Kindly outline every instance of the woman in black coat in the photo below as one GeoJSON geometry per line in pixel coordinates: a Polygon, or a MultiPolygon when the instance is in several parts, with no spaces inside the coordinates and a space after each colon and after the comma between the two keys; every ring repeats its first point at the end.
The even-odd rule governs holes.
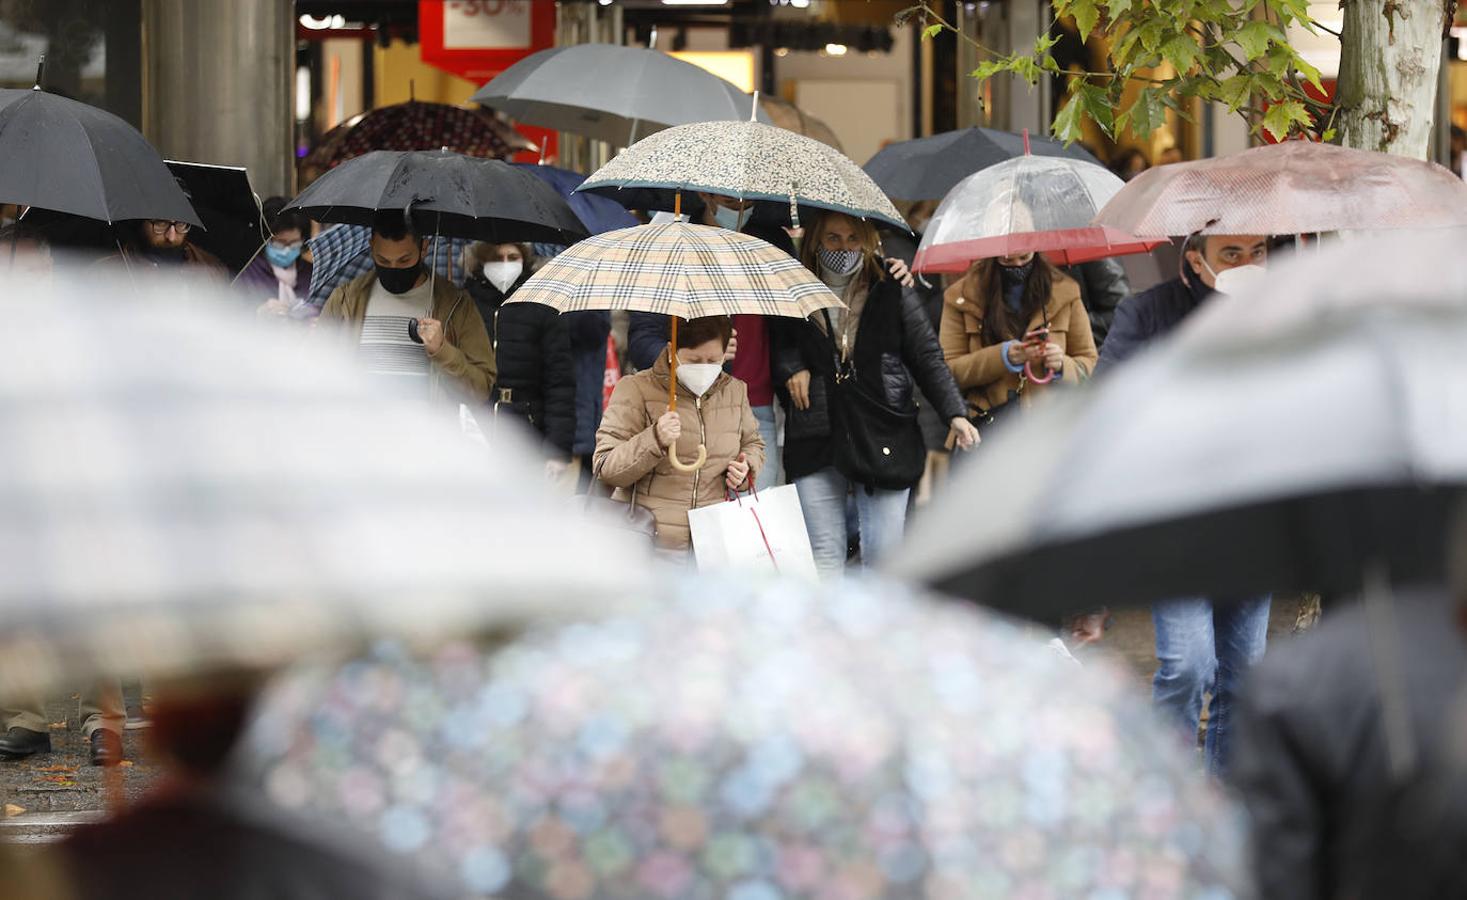
{"type": "Polygon", "coordinates": [[[772,365],[787,413],[784,461],[786,476],[797,486],[818,569],[825,575],[841,573],[847,554],[847,498],[854,492],[862,562],[867,566],[902,539],[908,494],[923,472],[926,454],[913,397],[913,378],[938,409],[956,445],[970,448],[978,437],[965,415],[965,404],[944,360],[937,337],[918,297],[885,272],[877,232],[870,222],[831,212],[819,215],[806,231],[800,259],[845,302],[847,309],[822,313],[800,322],[779,321],[774,330],[772,365]]]}
{"type": "Polygon", "coordinates": [[[549,474],[559,476],[569,462],[575,435],[576,417],[575,369],[568,324],[554,309],[537,303],[504,303],[532,274],[533,256],[528,245],[477,243],[465,250],[465,264],[469,275],[465,284],[487,327],[497,363],[497,381],[491,392],[492,415],[497,419],[508,415],[524,420],[543,439],[549,474]]]}

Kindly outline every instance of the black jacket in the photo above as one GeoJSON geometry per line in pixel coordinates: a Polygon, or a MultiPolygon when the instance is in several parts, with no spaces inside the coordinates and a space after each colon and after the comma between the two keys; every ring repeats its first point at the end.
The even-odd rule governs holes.
{"type": "MultiPolygon", "coordinates": [[[[498,369],[497,380],[491,391],[490,402],[497,405],[497,415],[522,415],[545,439],[549,450],[567,456],[571,453],[576,425],[576,384],[569,326],[553,308],[535,303],[503,304],[507,296],[478,275],[469,278],[465,284],[487,326],[498,369]]],[[[532,274],[526,271],[511,288],[510,295],[532,274]]]]}
{"type": "MultiPolygon", "coordinates": [[[[945,421],[966,415],[966,406],[942,354],[938,339],[917,295],[886,276],[871,286],[857,330],[853,356],[856,378],[893,409],[915,412],[914,379],[945,421]]],[[[836,348],[834,341],[812,321],[780,319],[771,330],[772,364],[776,389],[787,412],[784,464],[789,479],[807,476],[833,463],[833,442],[845,438],[833,433],[829,402],[834,383],[836,348]],[[790,377],[802,370],[811,371],[809,410],[794,410],[784,386],[790,377]]]]}
{"type": "Polygon", "coordinates": [[[1186,275],[1162,283],[1145,292],[1129,297],[1118,306],[1096,368],[1096,375],[1134,355],[1153,339],[1165,336],[1210,295],[1211,291],[1192,275],[1186,275]]]}
{"type": "MultiPolygon", "coordinates": [[[[919,408],[918,421],[929,451],[942,451],[950,428],[948,421],[942,419],[934,405],[919,388],[916,399],[919,408]]],[[[913,290],[926,313],[935,334],[939,331],[943,305],[943,282],[939,275],[927,277],[917,276],[913,290]]],[[[884,257],[900,259],[910,267],[913,263],[920,240],[920,235],[914,236],[890,227],[881,227],[880,232],[884,257]]]]}
{"type": "Polygon", "coordinates": [[[1115,258],[1106,258],[1062,268],[1063,272],[1074,278],[1080,287],[1082,300],[1087,311],[1094,341],[1098,350],[1103,350],[1105,340],[1115,318],[1117,307],[1131,292],[1124,267],[1115,258]]]}
{"type": "Polygon", "coordinates": [[[1361,604],[1328,610],[1319,629],[1269,654],[1251,674],[1240,706],[1230,776],[1250,814],[1257,888],[1262,899],[1467,897],[1467,868],[1460,860],[1467,841],[1467,763],[1461,747],[1467,666],[1467,644],[1459,628],[1457,604],[1444,588],[1401,590],[1384,600],[1390,618],[1372,621],[1372,611],[1361,604]],[[1393,775],[1390,732],[1412,748],[1412,763],[1393,775]],[[1399,718],[1389,718],[1382,699],[1389,684],[1398,684],[1399,718]],[[1384,675],[1390,657],[1397,659],[1399,682],[1384,675]]]}

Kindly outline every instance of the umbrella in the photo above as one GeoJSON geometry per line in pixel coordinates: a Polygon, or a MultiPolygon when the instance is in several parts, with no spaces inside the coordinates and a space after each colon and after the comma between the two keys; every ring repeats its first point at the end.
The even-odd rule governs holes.
{"type": "Polygon", "coordinates": [[[639,585],[648,564],[644,543],[564,514],[539,477],[532,453],[501,433],[488,448],[469,442],[441,411],[367,383],[351,359],[322,348],[306,356],[291,338],[241,315],[222,289],[135,273],[147,302],[96,302],[116,292],[97,272],[74,273],[51,286],[0,272],[0,294],[28,298],[25,327],[0,332],[0,429],[10,438],[0,443],[0,684],[5,694],[41,693],[55,684],[97,676],[187,677],[196,673],[269,667],[307,654],[349,647],[386,632],[429,637],[504,626],[596,602],[612,603],[623,585],[639,585]],[[37,341],[35,334],[66,334],[65,341],[37,341]]]}
{"type": "MultiPolygon", "coordinates": [[[[370,253],[371,228],[366,226],[336,225],[307,240],[313,260],[308,300],[317,310],[323,308],[333,290],[376,268],[370,253]]],[[[462,286],[468,274],[463,267],[463,250],[474,242],[465,239],[437,237],[429,242],[428,263],[432,272],[462,286]]]]}
{"type": "Polygon", "coordinates": [[[0,91],[0,202],[32,206],[107,222],[140,219],[164,219],[204,225],[155,149],[132,126],[109,112],[37,89],[0,91]]]}
{"type": "Polygon", "coordinates": [[[705,576],[670,588],[636,612],[558,629],[538,629],[490,656],[456,645],[419,662],[388,649],[338,669],[299,671],[267,693],[243,748],[246,771],[271,801],[295,814],[379,841],[389,859],[421,871],[458,877],[465,895],[510,897],[777,898],[976,897],[1231,897],[1247,895],[1237,822],[1134,690],[1135,674],[1102,662],[1080,669],[1014,626],[969,607],[922,597],[899,585],[849,579],[839,585],[718,581],[705,576]]]}
{"type": "Polygon", "coordinates": [[[1099,165],[1065,158],[1024,155],[981,170],[961,181],[943,200],[927,226],[912,267],[919,272],[964,272],[975,260],[1041,251],[1063,266],[1110,256],[1147,252],[1166,240],[1142,240],[1117,229],[1090,224],[1097,210],[1125,184],[1118,177],[1099,165]]]}
{"type": "Polygon", "coordinates": [[[561,196],[542,181],[502,161],[473,158],[446,151],[420,152],[376,151],[338,166],[313,183],[285,208],[299,209],[317,221],[371,226],[380,211],[412,212],[421,232],[497,242],[532,241],[571,243],[586,235],[583,226],[561,196]]]}
{"type": "Polygon", "coordinates": [[[167,160],[167,167],[183,184],[192,205],[204,222],[205,232],[191,240],[220,259],[232,273],[237,273],[250,263],[269,237],[262,215],[259,198],[250,185],[247,172],[244,168],[167,160]]]}
{"type": "Polygon", "coordinates": [[[765,95],[759,98],[761,109],[769,116],[770,122],[776,126],[819,141],[843,153],[843,148],[838,138],[826,123],[807,114],[793,104],[783,100],[765,95]]]}
{"type": "Polygon", "coordinates": [[[512,127],[495,116],[493,110],[471,109],[440,103],[411,101],[372,109],[348,119],[325,134],[303,162],[304,166],[327,170],[345,161],[378,150],[405,151],[445,149],[473,157],[506,159],[523,150],[538,150],[536,146],[512,127]]]}
{"type": "Polygon", "coordinates": [[[554,188],[567,202],[590,234],[599,234],[604,232],[637,225],[638,221],[628,210],[613,200],[593,194],[576,192],[576,188],[585,181],[585,176],[572,171],[548,165],[528,163],[513,165],[528,172],[554,188]]]}
{"type": "MultiPolygon", "coordinates": [[[[593,236],[555,257],[522,285],[505,303],[536,302],[564,312],[616,309],[664,314],[671,316],[671,340],[675,346],[679,320],[718,315],[751,314],[804,318],[821,309],[842,307],[841,301],[794,258],[762,240],[723,228],[676,222],[623,229],[593,236]]],[[[697,461],[687,465],[672,454],[669,459],[676,468],[691,472],[706,462],[706,448],[700,445],[697,461]]],[[[672,353],[668,409],[676,410],[677,357],[672,353]]]]}
{"type": "Polygon", "coordinates": [[[493,107],[526,124],[574,133],[618,144],[631,144],[639,137],[672,125],[722,119],[748,119],[754,101],[732,84],[692,64],[654,50],[594,43],[542,50],[525,57],[488,82],[471,99],[493,107]]]}
{"type": "Polygon", "coordinates": [[[615,199],[630,209],[672,210],[680,193],[699,191],[739,198],[809,206],[877,220],[908,230],[904,220],[880,188],[855,163],[825,144],[783,129],[754,122],[719,122],[689,124],[663,131],[632,145],[588,178],[578,190],[596,192],[615,199]]]}
{"type": "Polygon", "coordinates": [[[1193,234],[1304,234],[1348,230],[1467,226],[1467,184],[1441,165],[1407,157],[1303,141],[1286,141],[1218,158],[1156,167],[1134,178],[1098,212],[1096,224],[1147,237],[1181,236],[1193,234]]]}
{"type": "Polygon", "coordinates": [[[1457,349],[1467,340],[1467,266],[1454,239],[1444,236],[1365,244],[1353,241],[1279,265],[1253,293],[1209,300],[1171,339],[1105,376],[1092,392],[1039,406],[996,438],[916,523],[902,552],[891,555],[891,569],[995,606],[1043,617],[1081,606],[1139,604],[1176,596],[1234,596],[1276,591],[1352,591],[1362,584],[1363,570],[1378,561],[1399,582],[1440,576],[1449,509],[1467,481],[1467,370],[1457,349]],[[973,516],[978,506],[1010,511],[1002,516],[973,516]]]}
{"type": "MultiPolygon", "coordinates": [[[[971,127],[916,139],[890,144],[882,149],[866,163],[864,170],[891,197],[906,200],[939,200],[947,195],[959,182],[978,171],[1022,155],[1026,152],[1026,136],[982,127],[971,127]]],[[[1099,165],[1099,161],[1078,144],[1066,145],[1060,142],[1041,138],[1028,139],[1027,148],[1035,155],[1067,158],[1099,165]]]]}

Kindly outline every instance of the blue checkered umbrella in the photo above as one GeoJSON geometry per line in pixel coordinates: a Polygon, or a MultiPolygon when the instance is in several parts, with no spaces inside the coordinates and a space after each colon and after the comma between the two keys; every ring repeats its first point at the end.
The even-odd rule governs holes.
{"type": "MultiPolygon", "coordinates": [[[[313,264],[309,301],[318,311],[335,289],[372,270],[374,266],[370,253],[371,227],[337,224],[306,242],[312,253],[313,264]]],[[[440,237],[429,239],[429,263],[438,276],[448,279],[461,287],[468,275],[462,264],[463,249],[474,242],[465,239],[440,237]]]]}

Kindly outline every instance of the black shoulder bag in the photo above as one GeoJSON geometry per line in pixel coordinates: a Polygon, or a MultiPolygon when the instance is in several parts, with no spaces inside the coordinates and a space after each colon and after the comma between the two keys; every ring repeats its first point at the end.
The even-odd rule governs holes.
{"type": "Polygon", "coordinates": [[[926,465],[926,448],[917,420],[917,409],[906,412],[894,409],[858,379],[853,363],[842,358],[835,342],[835,331],[827,311],[822,311],[831,340],[835,362],[834,388],[831,399],[832,422],[839,427],[832,429],[834,466],[848,479],[870,489],[907,490],[920,480],[926,465]]]}

